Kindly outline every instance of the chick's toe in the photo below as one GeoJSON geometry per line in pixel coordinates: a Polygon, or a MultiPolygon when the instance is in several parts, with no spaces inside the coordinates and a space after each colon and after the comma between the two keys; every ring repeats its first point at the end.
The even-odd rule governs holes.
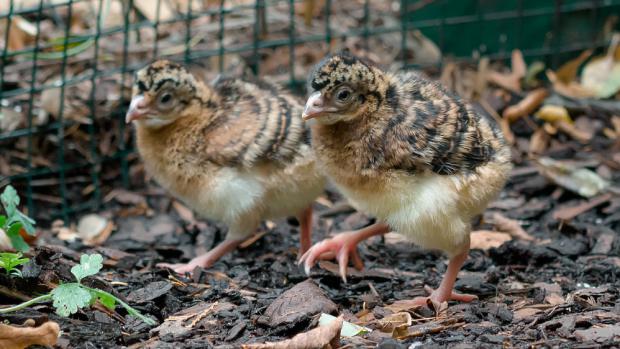
{"type": "Polygon", "coordinates": [[[357,250],[357,246],[360,242],[373,236],[386,234],[389,230],[388,226],[382,223],[378,223],[356,231],[341,233],[331,239],[327,239],[320,242],[311,247],[299,260],[299,264],[303,263],[305,272],[309,275],[311,267],[319,260],[336,258],[339,265],[339,273],[346,284],[346,273],[349,261],[350,259],[357,270],[363,269],[363,263],[357,250]]]}

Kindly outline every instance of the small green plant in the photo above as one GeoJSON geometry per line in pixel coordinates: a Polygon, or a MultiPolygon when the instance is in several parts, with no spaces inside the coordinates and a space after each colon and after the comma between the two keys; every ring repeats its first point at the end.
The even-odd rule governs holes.
{"type": "Polygon", "coordinates": [[[21,258],[23,257],[22,253],[13,253],[5,252],[0,254],[0,268],[4,269],[7,275],[12,275],[20,277],[23,275],[20,270],[15,267],[26,263],[30,260],[27,258],[21,258]]]}
{"type": "Polygon", "coordinates": [[[0,309],[0,314],[19,310],[27,307],[33,304],[51,300],[58,315],[66,317],[77,312],[78,310],[91,305],[98,300],[109,309],[112,311],[117,303],[124,307],[129,314],[138,318],[149,325],[156,325],[155,321],[146,317],[124,302],[110,293],[81,284],[81,280],[85,277],[95,275],[101,270],[103,258],[100,254],[93,254],[91,255],[82,255],[79,264],[71,268],[71,272],[76,278],[78,282],[66,283],[60,285],[48,293],[28,301],[12,307],[0,309]]]}
{"type": "Polygon", "coordinates": [[[29,246],[24,240],[20,233],[22,228],[30,235],[35,235],[35,229],[34,227],[35,221],[19,211],[17,207],[20,203],[20,199],[16,191],[12,186],[8,185],[0,196],[0,201],[5,210],[6,215],[0,215],[0,228],[4,230],[15,250],[24,252],[28,250],[29,246]]]}

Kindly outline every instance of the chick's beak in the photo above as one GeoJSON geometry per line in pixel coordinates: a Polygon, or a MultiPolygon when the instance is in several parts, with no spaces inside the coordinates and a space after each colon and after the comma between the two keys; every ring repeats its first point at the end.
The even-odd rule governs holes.
{"type": "Polygon", "coordinates": [[[319,116],[323,113],[326,112],[324,99],[321,93],[317,91],[311,94],[308,99],[302,116],[302,120],[308,120],[319,116]]]}
{"type": "Polygon", "coordinates": [[[149,110],[147,107],[147,102],[143,95],[135,95],[131,101],[129,108],[127,112],[125,122],[129,123],[135,120],[142,119],[148,114],[149,110]]]}

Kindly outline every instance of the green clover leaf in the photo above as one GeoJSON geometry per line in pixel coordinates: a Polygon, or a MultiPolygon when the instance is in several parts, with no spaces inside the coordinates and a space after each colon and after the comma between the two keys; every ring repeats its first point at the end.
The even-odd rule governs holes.
{"type": "Polygon", "coordinates": [[[80,260],[80,264],[75,266],[71,268],[71,272],[76,278],[79,283],[85,277],[97,274],[101,270],[102,266],[103,257],[99,254],[93,254],[91,255],[82,255],[80,260]]]}
{"type": "Polygon", "coordinates": [[[56,309],[56,313],[60,316],[66,317],[77,312],[80,309],[89,305],[91,301],[92,297],[90,292],[77,283],[69,283],[65,284],[61,284],[51,292],[53,301],[53,305],[56,309]]]}
{"type": "Polygon", "coordinates": [[[12,186],[8,185],[0,196],[0,200],[7,214],[7,218],[3,225],[6,224],[10,228],[15,224],[20,223],[21,225],[26,231],[29,235],[34,235],[35,231],[34,225],[35,221],[24,214],[17,209],[20,202],[20,199],[16,191],[12,186]]]}
{"type": "Polygon", "coordinates": [[[18,195],[16,190],[10,185],[8,185],[0,196],[0,200],[4,207],[8,217],[13,216],[19,203],[20,203],[20,199],[18,195]]]}
{"type": "Polygon", "coordinates": [[[34,235],[35,233],[35,229],[34,224],[36,224],[36,222],[35,221],[18,210],[15,210],[16,213],[14,217],[12,217],[12,221],[21,223],[26,232],[30,235],[34,235]]]}

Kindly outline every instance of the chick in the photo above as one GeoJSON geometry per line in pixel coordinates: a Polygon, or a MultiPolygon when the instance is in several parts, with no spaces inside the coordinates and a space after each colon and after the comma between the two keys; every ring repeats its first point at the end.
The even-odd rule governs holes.
{"type": "MultiPolygon", "coordinates": [[[[447,270],[439,287],[431,292],[430,299],[439,302],[451,300],[472,301],[476,296],[453,293],[453,287],[458,273],[469,253],[471,222],[501,190],[511,171],[510,153],[501,133],[493,121],[478,113],[469,105],[440,86],[413,72],[390,74],[349,54],[340,54],[325,58],[309,76],[309,95],[303,117],[306,121],[312,119],[312,143],[318,162],[328,176],[358,210],[376,216],[378,223],[359,231],[343,233],[315,245],[299,259],[308,272],[317,259],[337,257],[343,278],[350,257],[358,268],[363,265],[355,247],[359,242],[371,236],[384,234],[392,229],[424,248],[444,251],[450,259],[447,270]]],[[[415,299],[420,303],[425,303],[428,297],[415,299]]]]}
{"type": "Polygon", "coordinates": [[[154,62],[136,73],[132,99],[125,121],[135,123],[137,148],[148,171],[158,183],[201,215],[225,223],[229,228],[225,241],[207,253],[197,257],[186,264],[160,264],[179,273],[191,272],[196,266],[209,267],[223,255],[233,250],[256,230],[262,220],[297,215],[300,222],[301,254],[311,246],[311,203],[323,191],[325,179],[318,171],[309,141],[310,135],[301,118],[302,104],[270,84],[261,82],[253,83],[231,78],[220,79],[212,87],[198,80],[182,66],[169,61],[162,60],[154,62]]]}

